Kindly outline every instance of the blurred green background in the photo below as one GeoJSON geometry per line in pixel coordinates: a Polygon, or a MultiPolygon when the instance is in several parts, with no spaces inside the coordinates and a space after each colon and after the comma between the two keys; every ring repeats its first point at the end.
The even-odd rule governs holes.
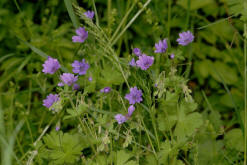
{"type": "MultiPolygon", "coordinates": [[[[243,0],[153,0],[150,4],[114,46],[119,56],[128,57],[134,47],[139,47],[146,52],[151,52],[154,44],[161,38],[168,38],[172,41],[176,40],[179,32],[189,29],[195,34],[195,41],[192,45],[192,49],[185,55],[188,60],[182,65],[189,70],[184,76],[189,79],[189,86],[192,90],[195,99],[200,106],[200,111],[204,116],[205,120],[212,122],[215,130],[226,133],[233,128],[240,129],[239,117],[244,117],[244,35],[244,24],[247,15],[244,10],[243,0]]],[[[23,126],[18,134],[14,150],[20,160],[24,157],[31,144],[40,134],[44,126],[53,115],[46,112],[41,102],[56,85],[51,77],[47,78],[41,72],[44,59],[29,48],[23,41],[27,42],[51,56],[58,58],[61,63],[66,66],[74,59],[74,54],[78,47],[71,43],[71,39],[74,29],[63,1],[55,0],[0,0],[0,96],[1,120],[1,135],[6,139],[12,136],[17,125],[23,120],[23,126]]],[[[100,24],[110,37],[127,11],[133,4],[133,0],[95,0],[100,20],[100,24]]],[[[92,10],[92,4],[90,0],[82,0],[73,2],[86,9],[92,10]]],[[[241,145],[228,144],[235,151],[243,151],[241,145]]],[[[145,1],[140,1],[135,4],[134,11],[138,10],[145,1]]],[[[214,159],[214,155],[207,155],[207,151],[201,153],[203,158],[207,156],[214,159]]],[[[238,141],[238,134],[230,134],[234,140],[238,141]]],[[[131,12],[129,18],[133,17],[135,12],[131,12]]],[[[207,143],[215,143],[208,139],[207,143]]],[[[228,155],[231,159],[233,152],[228,155]]]]}

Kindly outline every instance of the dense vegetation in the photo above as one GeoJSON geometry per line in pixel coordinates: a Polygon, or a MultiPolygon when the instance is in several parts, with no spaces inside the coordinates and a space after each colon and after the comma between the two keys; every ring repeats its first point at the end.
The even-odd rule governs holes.
{"type": "Polygon", "coordinates": [[[135,165],[139,164],[202,165],[214,164],[215,165],[246,164],[246,114],[246,76],[247,2],[243,0],[85,0],[78,1],[70,0],[29,1],[25,0],[13,1],[1,0],[0,5],[0,123],[1,165],[18,164],[64,164],[135,165]],[[190,41],[183,45],[176,39],[181,38],[180,33],[191,31],[190,41]],[[94,17],[85,14],[86,11],[94,11],[94,17]],[[53,94],[48,101],[44,101],[49,94],[53,94]],[[58,68],[48,68],[53,64],[58,68]],[[79,77],[71,77],[71,73],[79,77]]]}

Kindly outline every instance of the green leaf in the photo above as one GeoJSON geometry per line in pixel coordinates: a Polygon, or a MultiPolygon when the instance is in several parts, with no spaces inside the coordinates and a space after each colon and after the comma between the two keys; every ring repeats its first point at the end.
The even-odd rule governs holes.
{"type": "Polygon", "coordinates": [[[236,128],[234,129],[233,129],[226,133],[225,137],[226,145],[227,147],[231,149],[235,149],[235,150],[243,152],[244,150],[244,139],[243,134],[241,130],[242,129],[236,128]]]}
{"type": "Polygon", "coordinates": [[[136,161],[132,160],[129,161],[123,165],[139,165],[136,161]]]}
{"type": "Polygon", "coordinates": [[[196,130],[196,129],[200,127],[203,123],[202,115],[197,112],[193,113],[190,114],[186,116],[184,112],[180,110],[179,113],[178,121],[176,127],[174,131],[174,135],[178,137],[177,138],[182,140],[186,137],[191,136],[196,130]]]}
{"type": "Polygon", "coordinates": [[[150,165],[152,164],[156,164],[157,162],[155,156],[152,154],[148,154],[146,157],[147,164],[151,164],[150,165]]]}
{"type": "Polygon", "coordinates": [[[208,116],[210,121],[213,125],[216,130],[219,131],[221,126],[223,126],[223,122],[222,122],[220,113],[218,111],[214,110],[212,110],[209,115],[210,116],[208,116]]]}
{"type": "Polygon", "coordinates": [[[197,108],[197,103],[193,101],[190,102],[188,101],[183,100],[181,103],[180,107],[180,111],[182,111],[186,114],[187,114],[196,110],[197,108]]]}
{"type": "Polygon", "coordinates": [[[81,152],[84,148],[88,146],[88,139],[79,135],[80,134],[71,134],[65,133],[64,135],[61,131],[57,132],[54,131],[49,134],[45,135],[43,139],[45,145],[46,151],[47,152],[42,152],[46,154],[43,157],[50,159],[48,160],[50,164],[62,164],[75,163],[78,158],[81,154],[81,152]]]}
{"type": "Polygon", "coordinates": [[[223,22],[218,22],[216,23],[212,26],[208,27],[208,28],[213,34],[211,35],[216,35],[221,38],[226,39],[229,41],[232,41],[232,39],[234,31],[231,27],[227,21],[221,21],[223,22]]]}
{"type": "Polygon", "coordinates": [[[230,98],[229,94],[225,93],[227,94],[225,94],[222,96],[221,96],[219,100],[221,104],[231,108],[234,108],[234,106],[231,100],[231,96],[230,98]]]}
{"type": "Polygon", "coordinates": [[[161,150],[158,154],[159,158],[159,161],[165,164],[169,163],[167,162],[168,156],[171,151],[171,146],[170,141],[167,140],[161,144],[161,150]]]}
{"type": "MultiPolygon", "coordinates": [[[[48,56],[46,53],[41,50],[37,48],[31,44],[25,41],[18,37],[17,38],[27,46],[33,51],[40,56],[45,59],[48,58],[49,54],[48,56]]],[[[68,70],[63,66],[61,66],[61,68],[64,72],[68,72],[68,70]]]]}
{"type": "Polygon", "coordinates": [[[117,156],[116,165],[127,165],[125,164],[132,165],[136,165],[132,163],[134,162],[132,161],[128,161],[133,155],[129,153],[128,154],[125,150],[121,150],[117,152],[117,156]],[[129,163],[131,164],[128,164],[129,163]]]}
{"type": "Polygon", "coordinates": [[[195,154],[198,160],[197,159],[197,164],[202,165],[207,165],[211,164],[220,165],[225,165],[225,163],[221,161],[224,160],[223,156],[224,152],[222,152],[223,146],[224,148],[222,140],[219,140],[217,141],[210,136],[209,135],[205,135],[205,133],[204,132],[203,138],[200,139],[198,143],[197,148],[193,149],[191,153],[191,157],[195,157],[195,154]]]}
{"type": "Polygon", "coordinates": [[[86,112],[88,108],[84,104],[80,104],[76,109],[68,109],[66,110],[69,115],[66,115],[64,118],[64,119],[68,119],[77,117],[81,115],[86,112]]]}
{"type": "Polygon", "coordinates": [[[78,28],[79,26],[79,24],[75,14],[73,10],[72,4],[71,0],[64,0],[65,5],[67,9],[69,16],[73,24],[74,28],[78,28]]]}
{"type": "Polygon", "coordinates": [[[177,115],[170,115],[166,116],[165,114],[159,113],[158,116],[157,121],[159,130],[162,131],[167,131],[171,130],[174,125],[176,124],[177,120],[177,115]]]}
{"type": "Polygon", "coordinates": [[[169,114],[176,114],[177,105],[179,96],[177,93],[172,93],[168,91],[166,93],[166,98],[164,101],[162,98],[162,100],[159,107],[160,110],[165,111],[169,114]]]}
{"type": "Polygon", "coordinates": [[[218,82],[222,82],[221,79],[217,73],[218,72],[222,77],[223,78],[225,83],[228,84],[235,84],[238,80],[238,76],[236,70],[235,70],[231,67],[224,63],[217,61],[213,64],[214,66],[214,67],[217,71],[217,72],[212,69],[211,74],[215,80],[220,81],[218,82]]]}
{"type": "Polygon", "coordinates": [[[178,98],[179,98],[178,94],[167,91],[166,94],[166,99],[161,101],[159,107],[159,109],[161,113],[158,113],[157,124],[158,122],[158,127],[160,131],[168,131],[176,124],[177,120],[177,110],[178,98]]]}
{"type": "Polygon", "coordinates": [[[194,69],[198,77],[207,78],[211,71],[211,68],[208,67],[212,62],[208,60],[204,60],[202,61],[195,61],[194,65],[194,69]]]}
{"type": "Polygon", "coordinates": [[[37,48],[31,44],[25,41],[18,37],[17,38],[27,46],[33,51],[40,56],[46,59],[49,55],[48,55],[44,52],[37,48]]]}
{"type": "Polygon", "coordinates": [[[100,77],[100,82],[101,82],[103,86],[107,86],[107,85],[109,86],[113,84],[115,85],[119,85],[124,82],[123,76],[121,74],[116,68],[110,65],[105,65],[103,71],[102,69],[101,73],[103,77],[101,79],[100,77]]]}
{"type": "Polygon", "coordinates": [[[216,35],[212,35],[210,31],[208,30],[203,30],[205,31],[200,31],[198,35],[199,36],[203,38],[207,41],[212,44],[215,44],[217,39],[217,36],[216,35]]]}
{"type": "Polygon", "coordinates": [[[227,3],[229,7],[229,14],[238,15],[244,12],[244,0],[227,0],[227,3]]]}

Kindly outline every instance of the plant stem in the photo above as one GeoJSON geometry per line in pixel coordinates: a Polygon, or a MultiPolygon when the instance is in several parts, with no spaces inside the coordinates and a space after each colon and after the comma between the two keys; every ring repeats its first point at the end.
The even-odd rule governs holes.
{"type": "Polygon", "coordinates": [[[186,20],[185,29],[183,30],[187,30],[189,28],[190,14],[190,7],[191,3],[190,0],[187,0],[187,13],[186,20]]]}
{"type": "Polygon", "coordinates": [[[129,15],[134,8],[136,3],[137,2],[134,2],[128,11],[127,11],[125,15],[118,26],[111,38],[110,41],[111,42],[115,37],[118,33],[122,26],[126,21],[129,15]]]}
{"type": "Polygon", "coordinates": [[[111,19],[110,21],[111,17],[111,12],[112,0],[107,0],[107,15],[108,19],[107,17],[107,24],[109,30],[110,28],[110,23],[111,19]]]}
{"type": "Polygon", "coordinates": [[[115,39],[111,42],[111,46],[115,44],[118,40],[124,33],[132,24],[143,11],[151,1],[152,0],[148,0],[143,6],[135,15],[129,22],[125,27],[115,39]]]}
{"type": "Polygon", "coordinates": [[[95,13],[96,23],[97,26],[99,26],[99,19],[96,6],[95,3],[95,2],[96,1],[92,0],[93,4],[93,8],[95,13]]]}
{"type": "Polygon", "coordinates": [[[158,156],[157,155],[154,147],[151,139],[148,132],[142,117],[140,117],[141,119],[142,124],[145,130],[150,144],[152,148],[154,154],[156,158],[156,160],[158,160],[158,156]]]}
{"type": "MultiPolygon", "coordinates": [[[[168,38],[170,38],[170,27],[171,13],[171,8],[172,0],[168,0],[168,24],[167,22],[168,35],[167,34],[168,38]]],[[[170,44],[170,42],[168,43],[170,44]]],[[[170,46],[171,45],[169,45],[169,46],[170,46]]]]}

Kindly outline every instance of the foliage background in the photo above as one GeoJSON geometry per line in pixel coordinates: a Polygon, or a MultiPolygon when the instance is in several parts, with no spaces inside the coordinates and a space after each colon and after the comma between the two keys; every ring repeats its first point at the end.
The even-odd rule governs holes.
{"type": "MultiPolygon", "coordinates": [[[[153,0],[150,4],[118,41],[114,47],[119,57],[125,57],[129,59],[132,48],[137,47],[148,53],[153,51],[152,45],[161,38],[168,37],[172,41],[176,40],[178,32],[189,29],[195,34],[196,40],[184,56],[188,59],[179,71],[186,70],[184,76],[189,79],[188,83],[193,92],[192,94],[199,106],[199,111],[208,125],[205,129],[211,129],[216,133],[213,135],[204,133],[198,143],[198,164],[219,164],[221,155],[228,164],[237,164],[243,162],[243,135],[241,129],[241,120],[244,121],[244,75],[244,39],[244,25],[247,15],[244,10],[244,0],[179,0],[173,1],[153,0]],[[222,145],[228,147],[221,151],[222,145]]],[[[11,1],[1,0],[0,5],[0,73],[1,125],[1,137],[2,161],[5,165],[11,161],[10,157],[14,157],[13,162],[24,162],[34,142],[53,117],[42,105],[42,101],[46,96],[56,86],[55,81],[52,77],[47,78],[41,72],[44,59],[32,50],[22,41],[26,41],[47,54],[57,58],[67,68],[74,59],[78,45],[72,44],[71,39],[74,29],[63,1],[56,0],[42,1],[15,0],[11,1]]],[[[131,0],[95,0],[100,20],[100,24],[109,36],[113,34],[119,23],[133,3],[131,0]]],[[[86,9],[93,9],[92,1],[88,0],[73,2],[86,9]]],[[[134,7],[135,11],[142,7],[144,1],[138,1],[134,7]]],[[[135,12],[131,11],[129,18],[133,17],[135,12]]],[[[88,60],[94,61],[94,57],[88,60]]]]}

